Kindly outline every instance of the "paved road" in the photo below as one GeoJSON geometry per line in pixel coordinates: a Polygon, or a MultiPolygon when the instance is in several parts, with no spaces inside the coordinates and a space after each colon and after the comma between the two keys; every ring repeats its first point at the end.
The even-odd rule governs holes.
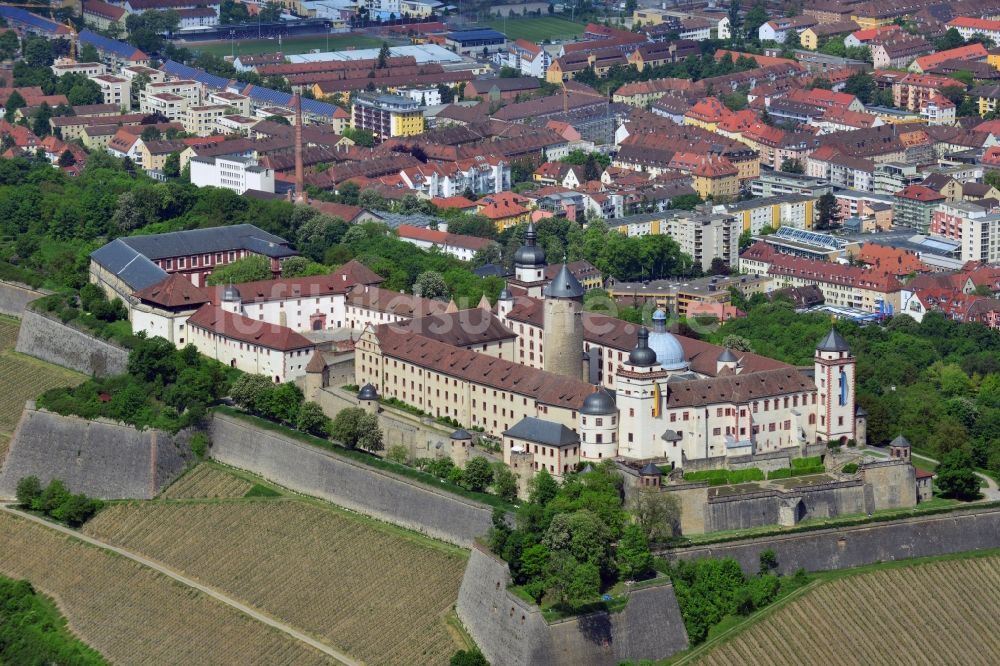
{"type": "Polygon", "coordinates": [[[219,591],[196,582],[154,561],[137,554],[93,538],[71,529],[42,519],[36,516],[19,511],[9,504],[0,504],[0,509],[103,549],[110,551],[139,563],[209,596],[231,607],[252,618],[276,629],[326,654],[346,666],[362,666],[360,662],[298,631],[292,627],[247,606],[219,591]]]}

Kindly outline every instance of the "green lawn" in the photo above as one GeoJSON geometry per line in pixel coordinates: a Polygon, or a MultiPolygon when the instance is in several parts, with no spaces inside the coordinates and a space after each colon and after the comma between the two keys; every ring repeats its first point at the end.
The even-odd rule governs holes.
{"type": "MultiPolygon", "coordinates": [[[[348,34],[344,35],[330,35],[328,39],[325,35],[283,39],[280,49],[284,54],[299,54],[308,52],[313,49],[336,51],[351,48],[376,48],[382,44],[382,40],[365,35],[348,34]]],[[[237,41],[234,45],[229,42],[202,44],[195,43],[188,45],[189,49],[221,56],[234,54],[241,55],[275,52],[279,50],[278,39],[271,39],[237,41]]]]}
{"type": "Polygon", "coordinates": [[[552,40],[578,37],[582,34],[585,24],[558,17],[550,16],[542,17],[508,18],[493,18],[483,22],[486,25],[504,33],[509,39],[514,40],[522,38],[530,41],[539,43],[546,39],[552,40]]]}

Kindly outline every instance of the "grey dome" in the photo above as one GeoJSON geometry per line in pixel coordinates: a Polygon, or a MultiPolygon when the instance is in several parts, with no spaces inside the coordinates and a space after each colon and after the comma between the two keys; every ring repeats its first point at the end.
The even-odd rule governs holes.
{"type": "Polygon", "coordinates": [[[464,429],[460,428],[451,434],[450,439],[455,440],[471,440],[472,436],[469,432],[464,429]]]}
{"type": "Polygon", "coordinates": [[[513,296],[509,290],[507,285],[505,282],[504,286],[498,296],[498,300],[502,300],[504,301],[509,300],[513,300],[513,296]]]}
{"type": "Polygon", "coordinates": [[[738,363],[738,359],[733,353],[730,349],[726,348],[718,357],[717,361],[721,363],[738,363]]]}
{"type": "Polygon", "coordinates": [[[818,343],[816,349],[817,351],[838,352],[845,352],[849,351],[849,346],[844,338],[835,329],[831,329],[829,333],[818,343]]]}
{"type": "Polygon", "coordinates": [[[593,415],[597,416],[615,414],[617,410],[614,396],[606,389],[600,388],[589,395],[588,395],[580,409],[580,413],[586,415],[593,415]]]}
{"type": "Polygon", "coordinates": [[[222,292],[222,302],[241,302],[241,295],[238,289],[231,285],[227,285],[222,292]]]}
{"type": "Polygon", "coordinates": [[[525,244],[521,247],[517,249],[514,255],[514,262],[516,267],[530,268],[533,267],[546,267],[546,258],[544,250],[536,245],[536,241],[537,237],[534,225],[529,222],[525,236],[525,244]]]}
{"type": "Polygon", "coordinates": [[[372,384],[368,383],[362,387],[357,396],[359,400],[363,400],[367,401],[372,400],[378,400],[379,398],[378,392],[372,384]]]}
{"type": "Polygon", "coordinates": [[[637,347],[631,351],[629,355],[629,364],[633,366],[642,367],[650,367],[657,364],[657,355],[649,346],[649,331],[644,327],[639,329],[637,347]]]}
{"type": "Polygon", "coordinates": [[[910,442],[901,434],[895,438],[890,444],[891,447],[911,448],[910,442]]]}
{"type": "Polygon", "coordinates": [[[662,367],[667,370],[682,370],[688,368],[683,348],[675,336],[666,330],[666,315],[663,311],[658,309],[653,315],[653,330],[649,335],[648,345],[655,353],[657,359],[662,367]]]}
{"type": "Polygon", "coordinates": [[[569,269],[567,264],[563,263],[562,267],[555,277],[546,287],[544,291],[544,296],[551,298],[564,298],[568,299],[579,298],[584,295],[585,290],[581,284],[569,269]]]}

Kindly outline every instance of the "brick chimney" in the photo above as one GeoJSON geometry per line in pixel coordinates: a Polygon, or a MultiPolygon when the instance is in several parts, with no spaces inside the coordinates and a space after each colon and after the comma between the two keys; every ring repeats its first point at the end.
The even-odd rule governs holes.
{"type": "Polygon", "coordinates": [[[297,93],[293,95],[291,102],[295,113],[294,125],[295,155],[295,197],[296,201],[305,201],[304,179],[303,152],[301,96],[297,93]]]}

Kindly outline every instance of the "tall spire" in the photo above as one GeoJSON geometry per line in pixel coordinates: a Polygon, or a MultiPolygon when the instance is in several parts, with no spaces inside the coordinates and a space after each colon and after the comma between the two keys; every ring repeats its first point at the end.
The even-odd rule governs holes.
{"type": "Polygon", "coordinates": [[[295,126],[294,130],[295,150],[295,197],[296,201],[304,201],[305,197],[302,134],[302,121],[301,98],[299,94],[295,93],[292,97],[291,103],[295,112],[295,126]]]}

